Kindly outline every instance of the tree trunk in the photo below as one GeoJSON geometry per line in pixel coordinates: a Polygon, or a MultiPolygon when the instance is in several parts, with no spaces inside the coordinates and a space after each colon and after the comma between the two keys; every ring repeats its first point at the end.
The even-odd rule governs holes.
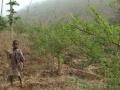
{"type": "Polygon", "coordinates": [[[1,7],[1,17],[3,13],[3,0],[2,0],[1,7]]]}

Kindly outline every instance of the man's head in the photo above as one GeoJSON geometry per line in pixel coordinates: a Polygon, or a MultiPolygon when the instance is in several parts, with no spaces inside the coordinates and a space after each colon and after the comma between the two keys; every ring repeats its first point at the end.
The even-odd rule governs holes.
{"type": "Polygon", "coordinates": [[[19,47],[19,41],[18,40],[14,40],[13,43],[13,48],[16,49],[19,47]]]}

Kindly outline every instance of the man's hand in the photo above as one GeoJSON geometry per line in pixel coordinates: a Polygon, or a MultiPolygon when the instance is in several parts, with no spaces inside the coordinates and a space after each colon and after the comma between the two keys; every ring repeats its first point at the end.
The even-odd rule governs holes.
{"type": "Polygon", "coordinates": [[[9,50],[5,50],[5,54],[6,53],[8,58],[11,58],[12,52],[9,50]]]}
{"type": "Polygon", "coordinates": [[[9,49],[8,52],[7,50],[8,54],[12,54],[12,53],[9,49]]]}

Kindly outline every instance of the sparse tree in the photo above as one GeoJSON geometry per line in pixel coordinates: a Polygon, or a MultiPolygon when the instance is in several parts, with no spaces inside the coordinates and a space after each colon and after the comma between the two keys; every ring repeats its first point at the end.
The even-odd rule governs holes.
{"type": "Polygon", "coordinates": [[[13,24],[16,19],[17,19],[19,18],[14,16],[16,12],[13,7],[14,6],[18,5],[16,6],[20,5],[14,0],[10,0],[10,2],[6,4],[10,6],[10,10],[8,10],[9,14],[8,17],[9,21],[8,21],[10,26],[11,34],[11,39],[13,39],[13,24]]]}

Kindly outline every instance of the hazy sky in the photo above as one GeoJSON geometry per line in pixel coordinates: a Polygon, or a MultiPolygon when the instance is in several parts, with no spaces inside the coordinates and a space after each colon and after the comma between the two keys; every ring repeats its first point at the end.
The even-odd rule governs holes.
{"type": "MultiPolygon", "coordinates": [[[[16,6],[14,7],[16,11],[21,9],[29,5],[31,1],[31,0],[16,0],[20,5],[21,6],[16,6]]],[[[6,15],[8,13],[6,11],[9,9],[9,8],[10,7],[5,4],[9,2],[9,0],[4,0],[3,15],[6,15]]],[[[47,1],[45,0],[32,0],[32,4],[33,3],[39,2],[42,3],[43,1],[47,1]]],[[[1,4],[2,0],[0,0],[0,6],[1,8],[1,4]]]]}

